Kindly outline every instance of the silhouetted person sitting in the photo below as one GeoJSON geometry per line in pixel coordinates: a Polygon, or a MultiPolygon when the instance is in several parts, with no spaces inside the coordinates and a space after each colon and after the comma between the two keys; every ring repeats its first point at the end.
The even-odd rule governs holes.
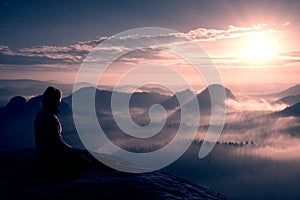
{"type": "Polygon", "coordinates": [[[62,96],[61,91],[53,87],[48,87],[43,95],[42,102],[42,108],[37,115],[34,124],[34,130],[36,146],[39,167],[46,171],[51,175],[56,175],[60,176],[72,173],[75,174],[85,169],[88,164],[88,160],[83,157],[85,153],[88,154],[88,152],[84,150],[74,149],[64,142],[61,135],[62,129],[60,122],[56,115],[60,113],[58,109],[59,104],[60,106],[62,96]]]}

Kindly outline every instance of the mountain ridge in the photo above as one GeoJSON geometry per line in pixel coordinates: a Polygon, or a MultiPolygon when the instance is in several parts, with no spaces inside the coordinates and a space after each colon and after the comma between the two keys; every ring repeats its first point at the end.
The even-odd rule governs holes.
{"type": "Polygon", "coordinates": [[[284,90],[277,92],[263,95],[259,95],[259,96],[263,96],[277,98],[281,98],[294,95],[300,95],[300,84],[296,84],[298,85],[295,85],[284,90]]]}
{"type": "Polygon", "coordinates": [[[300,102],[297,103],[293,105],[289,106],[283,110],[276,113],[277,114],[281,116],[289,117],[290,116],[300,117],[300,102]]]}
{"type": "Polygon", "coordinates": [[[299,102],[300,102],[300,94],[298,95],[293,95],[284,97],[277,100],[271,103],[274,105],[277,104],[282,104],[282,103],[286,104],[290,106],[299,102]]]}

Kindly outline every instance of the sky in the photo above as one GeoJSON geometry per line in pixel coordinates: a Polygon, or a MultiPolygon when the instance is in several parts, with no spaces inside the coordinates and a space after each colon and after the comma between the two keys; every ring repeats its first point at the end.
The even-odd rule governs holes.
{"type": "MultiPolygon", "coordinates": [[[[127,30],[143,27],[159,27],[171,29],[182,33],[200,45],[206,52],[217,68],[225,84],[262,84],[273,83],[294,84],[299,83],[300,63],[300,12],[300,1],[294,0],[262,0],[258,1],[228,0],[198,0],[184,1],[176,0],[154,1],[123,1],[119,0],[101,1],[68,1],[0,0],[0,79],[27,79],[50,80],[68,83],[74,82],[77,71],[86,57],[95,47],[114,35],[127,30]]],[[[165,65],[169,65],[180,70],[187,79],[193,80],[194,72],[176,56],[170,55],[161,49],[155,49],[153,46],[145,50],[134,51],[123,56],[111,69],[106,72],[108,78],[104,79],[102,84],[113,85],[112,76],[116,78],[125,73],[126,66],[135,66],[148,63],[165,65]]],[[[117,46],[111,46],[107,53],[115,54],[117,46]]],[[[168,45],[172,45],[173,40],[168,40],[168,45]]],[[[197,79],[192,84],[197,84],[197,79]]],[[[162,40],[156,38],[152,40],[162,40]]]]}

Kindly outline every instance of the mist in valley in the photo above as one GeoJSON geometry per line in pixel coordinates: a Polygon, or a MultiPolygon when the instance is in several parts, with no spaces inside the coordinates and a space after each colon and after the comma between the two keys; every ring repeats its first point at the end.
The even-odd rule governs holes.
{"type": "MultiPolygon", "coordinates": [[[[95,107],[98,122],[106,136],[113,144],[126,151],[138,153],[146,153],[158,150],[173,142],[180,127],[186,134],[181,136],[174,144],[179,150],[188,143],[192,144],[184,154],[176,161],[162,170],[190,180],[196,183],[220,192],[231,198],[242,199],[288,199],[300,197],[300,193],[297,189],[300,173],[299,169],[300,165],[300,131],[299,104],[295,103],[296,99],[294,93],[277,93],[262,95],[251,95],[232,92],[226,88],[226,98],[217,102],[220,109],[226,107],[226,119],[221,136],[213,149],[206,157],[199,159],[198,155],[209,126],[212,116],[220,113],[210,111],[211,102],[210,101],[209,92],[205,89],[195,94],[199,103],[200,117],[199,123],[190,123],[196,115],[192,110],[189,103],[192,97],[192,91],[184,90],[176,94],[185,96],[184,105],[180,105],[174,93],[167,92],[158,93],[157,88],[153,92],[150,87],[145,87],[147,91],[140,90],[132,94],[120,91],[120,95],[130,96],[129,107],[130,118],[143,129],[151,123],[153,130],[160,130],[150,137],[148,132],[141,132],[146,138],[137,138],[125,132],[120,128],[115,120],[116,116],[123,120],[127,120],[126,110],[119,110],[114,114],[111,109],[111,98],[112,92],[108,90],[96,90],[96,103],[95,107]],[[189,110],[185,124],[181,120],[181,112],[183,108],[189,110]],[[163,106],[165,115],[161,115],[161,109],[149,111],[155,103],[163,106]],[[195,138],[189,133],[196,128],[195,138]]],[[[7,150],[25,148],[34,148],[33,127],[34,117],[41,107],[41,96],[36,96],[28,100],[19,96],[11,99],[5,106],[0,109],[1,125],[1,136],[0,145],[2,150],[7,150]]],[[[72,146],[84,149],[85,147],[80,138],[73,120],[72,97],[75,93],[62,98],[60,120],[63,126],[63,139],[72,146]]],[[[97,135],[90,119],[83,116],[79,121],[84,125],[86,134],[97,135]]],[[[104,144],[96,139],[93,143],[93,151],[102,153],[109,149],[110,143],[104,144]]],[[[76,92],[79,93],[89,92],[90,86],[76,92]]],[[[171,151],[167,154],[178,153],[175,151],[171,151]]],[[[79,112],[85,113],[84,109],[79,112]]],[[[116,150],[115,155],[119,154],[116,150]]]]}

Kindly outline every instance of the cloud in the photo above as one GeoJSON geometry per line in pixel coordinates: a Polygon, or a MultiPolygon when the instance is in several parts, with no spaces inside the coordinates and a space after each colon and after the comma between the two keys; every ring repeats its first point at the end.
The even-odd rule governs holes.
{"type": "Polygon", "coordinates": [[[243,97],[242,99],[240,96],[238,101],[236,101],[231,99],[227,99],[226,102],[227,108],[229,112],[233,111],[235,112],[239,112],[239,111],[243,112],[248,111],[278,111],[282,110],[288,106],[289,105],[283,104],[279,104],[273,105],[264,99],[263,98],[259,98],[243,97]]]}
{"type": "Polygon", "coordinates": [[[278,55],[290,57],[295,57],[299,59],[300,59],[300,50],[293,50],[295,51],[283,52],[278,55]]]}
{"type": "Polygon", "coordinates": [[[295,159],[299,160],[300,158],[299,152],[300,144],[300,139],[298,138],[292,137],[289,135],[284,135],[274,134],[268,141],[269,145],[261,146],[251,150],[252,154],[265,158],[279,159],[282,160],[295,160],[295,159]]]}
{"type": "Polygon", "coordinates": [[[211,58],[214,62],[215,65],[219,67],[231,67],[235,68],[240,67],[247,67],[251,68],[256,67],[271,67],[282,66],[291,64],[298,63],[300,62],[300,58],[286,57],[278,56],[274,56],[269,58],[259,60],[247,58],[233,57],[211,57],[211,58]]]}
{"type": "MultiPolygon", "coordinates": [[[[238,148],[240,155],[253,155],[265,158],[269,158],[277,160],[287,160],[300,159],[299,153],[300,141],[299,127],[300,127],[300,117],[279,117],[272,114],[276,111],[284,109],[287,105],[282,104],[274,105],[259,97],[243,97],[239,96],[238,101],[230,100],[226,100],[227,108],[226,122],[221,136],[218,142],[231,142],[240,144],[241,142],[245,144],[246,141],[253,142],[253,145],[249,145],[248,148],[238,148]]],[[[205,135],[206,131],[205,125],[201,125],[199,131],[198,138],[203,139],[205,135]]]]}
{"type": "Polygon", "coordinates": [[[101,37],[101,38],[93,40],[82,42],[78,42],[77,44],[68,46],[39,46],[30,48],[26,48],[20,49],[18,53],[24,56],[33,57],[46,57],[52,59],[65,59],[66,62],[72,61],[76,63],[82,61],[87,54],[92,51],[92,49],[102,42],[102,41],[106,39],[106,37],[101,37]]]}
{"type": "Polygon", "coordinates": [[[0,53],[0,64],[3,65],[19,65],[21,66],[26,65],[30,65],[49,64],[58,64],[62,63],[66,61],[65,59],[57,58],[56,59],[50,58],[46,56],[39,56],[37,57],[20,55],[13,53],[12,55],[0,53]]]}
{"type": "Polygon", "coordinates": [[[0,56],[1,54],[6,55],[13,55],[13,53],[9,48],[9,47],[4,45],[0,45],[0,56]]]}
{"type": "Polygon", "coordinates": [[[254,145],[251,149],[247,149],[239,153],[248,154],[254,154],[257,156],[266,157],[276,159],[299,159],[300,157],[296,147],[300,147],[300,136],[298,130],[300,126],[299,118],[295,117],[275,117],[267,113],[262,111],[250,112],[246,110],[240,110],[240,112],[232,113],[227,115],[227,123],[224,129],[219,141],[229,141],[238,142],[253,141],[254,145]]]}
{"type": "Polygon", "coordinates": [[[258,24],[248,27],[238,27],[231,25],[226,30],[214,29],[199,28],[194,30],[189,31],[186,35],[194,39],[202,41],[214,41],[220,39],[232,38],[236,38],[248,36],[253,35],[275,34],[281,33],[282,31],[278,29],[276,24],[272,26],[265,24],[258,24]]]}
{"type": "Polygon", "coordinates": [[[148,47],[150,48],[136,50],[127,54],[117,61],[123,64],[128,63],[137,63],[147,59],[152,60],[165,59],[165,56],[162,56],[161,49],[156,49],[151,47],[154,45],[169,44],[175,41],[177,36],[173,35],[163,35],[149,36],[145,34],[140,36],[134,35],[130,35],[126,37],[114,38],[108,42],[100,46],[96,46],[108,37],[101,37],[97,39],[88,41],[80,42],[76,44],[67,46],[52,46],[48,45],[25,48],[18,49],[14,51],[10,50],[8,46],[0,45],[0,65],[10,65],[12,70],[15,65],[39,65],[46,64],[44,65],[52,64],[69,65],[80,64],[89,53],[93,50],[95,58],[90,59],[90,61],[100,63],[111,58],[114,54],[130,50],[137,45],[141,44],[141,48],[148,47]]]}
{"type": "Polygon", "coordinates": [[[0,64],[11,65],[35,65],[46,64],[44,65],[51,64],[79,64],[91,50],[107,37],[101,37],[101,38],[93,40],[82,42],[78,42],[77,44],[66,46],[39,46],[27,48],[22,48],[15,51],[10,50],[8,46],[0,45],[0,64]]]}
{"type": "MultiPolygon", "coordinates": [[[[144,64],[149,61],[153,61],[162,64],[170,64],[173,66],[183,65],[179,62],[171,62],[176,60],[175,56],[171,56],[165,53],[162,53],[172,48],[181,36],[177,34],[155,35],[148,35],[145,32],[145,35],[130,35],[125,37],[117,38],[107,46],[103,46],[97,50],[109,53],[104,57],[109,58],[113,52],[119,52],[123,50],[129,50],[136,45],[140,45],[140,48],[147,48],[147,50],[140,50],[129,53],[117,61],[125,65],[128,64],[144,64]],[[158,49],[162,44],[164,49],[158,49]],[[119,48],[116,50],[116,43],[119,48]]],[[[282,25],[278,25],[274,24],[270,25],[264,24],[258,24],[247,27],[243,27],[229,26],[227,30],[201,28],[189,31],[185,35],[196,41],[213,41],[228,38],[238,38],[256,35],[276,34],[280,34],[289,23],[288,22],[282,25]]],[[[300,59],[285,58],[279,56],[275,56],[271,58],[259,60],[255,59],[245,58],[237,56],[233,56],[229,57],[211,57],[211,58],[217,66],[232,67],[251,67],[255,66],[259,67],[264,66],[280,66],[300,62],[300,59]]],[[[198,60],[200,64],[205,66],[209,65],[206,58],[198,60]]],[[[95,62],[103,61],[105,58],[95,59],[95,62]]],[[[192,49],[188,49],[186,50],[192,53],[192,49]]]]}
{"type": "MultiPolygon", "coordinates": [[[[176,58],[176,56],[166,53],[167,48],[172,48],[173,44],[177,42],[180,35],[169,33],[158,35],[145,33],[142,35],[129,35],[125,37],[118,38],[114,38],[100,47],[96,46],[108,37],[101,37],[97,39],[87,41],[79,42],[75,44],[66,46],[52,46],[48,45],[17,49],[13,51],[8,46],[0,45],[0,64],[5,65],[11,65],[10,69],[15,68],[12,66],[23,65],[54,65],[68,65],[79,66],[84,59],[92,50],[101,52],[101,59],[96,52],[96,58],[89,61],[100,63],[112,58],[115,53],[119,53],[125,50],[130,50],[137,45],[141,49],[127,54],[116,61],[123,65],[130,64],[144,64],[149,61],[161,64],[168,64],[174,66],[186,66],[176,58]],[[157,47],[166,43],[166,45],[159,49],[157,47]]],[[[196,41],[213,41],[228,38],[237,38],[260,34],[277,34],[281,33],[285,26],[290,25],[288,23],[281,25],[276,25],[258,24],[247,27],[239,27],[231,25],[226,30],[218,29],[199,28],[188,32],[185,35],[196,41]]],[[[252,62],[241,60],[237,57],[225,57],[221,58],[213,57],[212,59],[217,66],[233,67],[262,66],[274,66],[283,65],[300,62],[300,59],[294,58],[300,51],[294,51],[280,54],[290,57],[279,57],[271,60],[263,61],[258,61],[252,62]]],[[[198,61],[203,65],[207,65],[206,59],[198,61]]]]}

